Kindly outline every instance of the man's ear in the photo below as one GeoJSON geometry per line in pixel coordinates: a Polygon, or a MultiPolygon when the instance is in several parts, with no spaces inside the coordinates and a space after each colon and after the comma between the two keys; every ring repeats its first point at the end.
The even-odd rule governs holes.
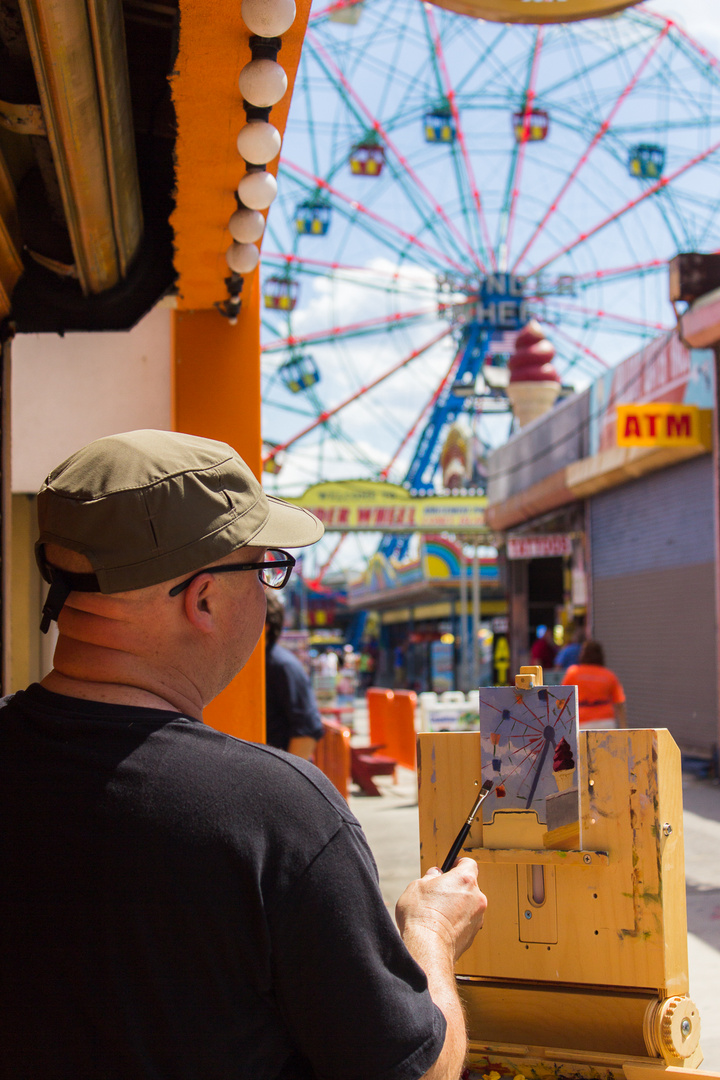
{"type": "Polygon", "coordinates": [[[201,574],[192,581],[183,594],[185,614],[191,625],[202,632],[208,633],[215,629],[215,605],[217,593],[215,578],[211,573],[201,574]]]}

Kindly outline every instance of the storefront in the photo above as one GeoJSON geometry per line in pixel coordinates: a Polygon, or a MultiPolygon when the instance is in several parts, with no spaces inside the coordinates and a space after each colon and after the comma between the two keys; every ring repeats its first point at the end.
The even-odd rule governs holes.
{"type": "Polygon", "coordinates": [[[372,558],[363,579],[349,586],[347,601],[349,611],[370,610],[374,612],[377,631],[377,660],[375,680],[377,685],[409,687],[416,690],[468,688],[490,678],[490,639],[492,619],[507,613],[504,583],[499,562],[494,556],[473,558],[470,550],[443,535],[422,538],[419,559],[396,563],[379,553],[372,558]],[[476,630],[478,645],[474,658],[470,643],[476,630]],[[464,572],[465,588],[461,585],[464,572]]]}
{"type": "Polygon", "coordinates": [[[514,536],[549,544],[551,536],[565,537],[570,549],[560,557],[508,559],[512,667],[524,662],[536,625],[554,619],[565,622],[586,614],[587,634],[603,644],[608,665],[618,674],[627,694],[629,726],[668,727],[685,754],[711,757],[718,743],[717,636],[715,605],[715,488],[710,433],[714,391],[714,358],[709,350],[687,350],[675,332],[653,342],[580,394],[564,402],[519,433],[490,457],[488,525],[502,532],[506,552],[514,536]]]}
{"type": "Polygon", "coordinates": [[[565,635],[577,624],[586,620],[584,507],[573,505],[541,521],[529,523],[526,529],[515,529],[506,536],[503,551],[507,566],[508,591],[513,617],[512,627],[516,670],[524,663],[529,662],[532,643],[545,627],[561,628],[565,635]]]}

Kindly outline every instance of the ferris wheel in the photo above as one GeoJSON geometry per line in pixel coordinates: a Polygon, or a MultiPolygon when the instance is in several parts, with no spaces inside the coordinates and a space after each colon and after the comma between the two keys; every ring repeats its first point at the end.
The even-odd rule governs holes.
{"type": "Polygon", "coordinates": [[[445,11],[419,0],[316,0],[294,90],[281,160],[278,196],[269,215],[262,256],[264,463],[279,493],[296,494],[317,480],[380,477],[427,492],[435,485],[441,445],[449,424],[470,411],[479,443],[496,444],[507,436],[511,419],[495,368],[501,369],[521,322],[533,314],[556,349],[555,366],[563,382],[579,388],[675,324],[668,298],[667,260],[681,250],[720,250],[720,64],[678,25],[641,7],[607,18],[541,27],[488,23],[445,11]],[[468,401],[456,393],[460,380],[482,388],[468,401]]]}

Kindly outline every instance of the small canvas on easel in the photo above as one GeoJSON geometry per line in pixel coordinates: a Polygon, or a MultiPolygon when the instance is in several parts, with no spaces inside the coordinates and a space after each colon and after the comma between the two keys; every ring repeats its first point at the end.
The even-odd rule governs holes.
{"type": "Polygon", "coordinates": [[[534,810],[539,820],[547,826],[549,847],[574,833],[578,844],[580,823],[577,686],[542,686],[523,689],[508,687],[481,688],[479,703],[483,781],[493,780],[493,789],[483,805],[483,821],[488,822],[497,810],[534,810]]]}

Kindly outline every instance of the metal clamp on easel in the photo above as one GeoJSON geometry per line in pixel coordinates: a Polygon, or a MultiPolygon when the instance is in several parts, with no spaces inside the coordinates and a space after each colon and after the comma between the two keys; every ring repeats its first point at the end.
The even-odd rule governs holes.
{"type": "Polygon", "coordinates": [[[687,945],[680,752],[666,729],[578,731],[576,686],[542,686],[542,668],[522,668],[513,686],[480,689],[480,732],[423,733],[419,737],[421,859],[423,870],[442,861],[467,810],[468,798],[490,779],[494,785],[460,852],[476,859],[488,905],[484,927],[456,968],[469,1023],[469,1076],[523,1077],[532,1080],[561,1076],[594,1080],[638,1080],[700,1066],[700,1018],[688,992],[687,945]]]}

